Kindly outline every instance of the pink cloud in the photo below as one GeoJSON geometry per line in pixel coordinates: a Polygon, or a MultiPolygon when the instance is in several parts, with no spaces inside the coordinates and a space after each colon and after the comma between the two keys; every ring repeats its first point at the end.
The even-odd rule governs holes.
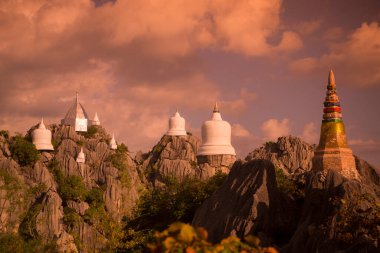
{"type": "Polygon", "coordinates": [[[289,119],[278,120],[276,119],[270,119],[266,121],[261,125],[261,130],[263,133],[266,139],[272,140],[276,140],[278,137],[285,136],[290,134],[290,124],[289,119]]]}
{"type": "Polygon", "coordinates": [[[344,83],[350,82],[357,86],[371,86],[380,84],[380,64],[378,59],[380,59],[380,28],[378,22],[372,22],[371,24],[364,23],[357,29],[348,36],[347,40],[336,42],[329,42],[329,52],[318,58],[306,57],[308,58],[299,59],[289,64],[289,68],[294,71],[309,73],[332,67],[339,73],[340,80],[344,83]]]}

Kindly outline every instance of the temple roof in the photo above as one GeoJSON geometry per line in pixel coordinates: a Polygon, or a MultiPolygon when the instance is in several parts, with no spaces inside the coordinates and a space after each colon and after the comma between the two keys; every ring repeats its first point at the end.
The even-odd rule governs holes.
{"type": "Polygon", "coordinates": [[[74,101],[74,102],[67,113],[64,119],[64,122],[69,122],[76,119],[76,118],[83,119],[87,119],[89,118],[84,108],[79,102],[78,92],[74,101]]]}

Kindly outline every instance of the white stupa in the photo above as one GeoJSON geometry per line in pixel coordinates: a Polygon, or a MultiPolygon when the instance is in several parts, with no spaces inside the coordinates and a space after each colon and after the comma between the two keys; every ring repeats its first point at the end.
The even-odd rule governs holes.
{"type": "Polygon", "coordinates": [[[175,112],[174,116],[169,119],[169,129],[166,134],[166,135],[173,136],[186,136],[187,134],[186,130],[185,129],[185,119],[182,117],[180,115],[177,108],[176,114],[175,112]]]}
{"type": "Polygon", "coordinates": [[[99,126],[100,124],[100,122],[97,112],[95,112],[95,115],[92,121],[92,125],[96,125],[99,126]]]}
{"type": "Polygon", "coordinates": [[[79,102],[78,92],[77,94],[76,92],[76,97],[73,105],[71,106],[64,119],[62,119],[61,124],[66,125],[74,126],[75,127],[75,131],[82,132],[87,132],[88,120],[88,116],[84,108],[79,102]]]}
{"type": "Polygon", "coordinates": [[[76,161],[78,163],[85,163],[85,155],[83,151],[83,147],[81,147],[80,153],[78,155],[76,161]]]}
{"type": "Polygon", "coordinates": [[[44,124],[43,119],[41,119],[41,121],[39,125],[32,133],[32,141],[34,145],[35,145],[37,150],[54,150],[53,146],[51,142],[52,138],[52,134],[50,130],[46,128],[44,124]]]}
{"type": "Polygon", "coordinates": [[[212,119],[204,122],[202,126],[202,144],[199,149],[197,155],[236,155],[235,150],[231,144],[231,127],[229,123],[225,121],[223,121],[220,113],[218,107],[216,102],[213,112],[212,119]]]}
{"type": "Polygon", "coordinates": [[[110,140],[109,148],[115,150],[117,149],[117,144],[114,137],[114,133],[112,136],[111,142],[110,140]]]}

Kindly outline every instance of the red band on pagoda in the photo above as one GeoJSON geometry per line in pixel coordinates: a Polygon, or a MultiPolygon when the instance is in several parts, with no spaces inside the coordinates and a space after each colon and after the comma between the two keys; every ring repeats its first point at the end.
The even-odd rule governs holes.
{"type": "Polygon", "coordinates": [[[324,108],[323,112],[326,113],[337,112],[341,112],[341,108],[339,107],[326,107],[328,108],[324,108]]]}

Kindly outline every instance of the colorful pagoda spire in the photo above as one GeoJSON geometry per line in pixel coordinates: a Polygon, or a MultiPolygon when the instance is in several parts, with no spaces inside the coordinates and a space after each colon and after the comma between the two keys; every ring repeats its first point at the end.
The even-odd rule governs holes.
{"type": "Polygon", "coordinates": [[[355,164],[355,160],[351,149],[348,147],[347,142],[344,124],[342,118],[342,112],[338,95],[337,94],[335,79],[333,71],[330,70],[328,78],[326,97],[324,103],[323,117],[319,144],[315,152],[315,155],[313,161],[313,168],[316,170],[328,170],[330,169],[338,171],[344,176],[348,178],[358,178],[358,175],[355,164]]]}

